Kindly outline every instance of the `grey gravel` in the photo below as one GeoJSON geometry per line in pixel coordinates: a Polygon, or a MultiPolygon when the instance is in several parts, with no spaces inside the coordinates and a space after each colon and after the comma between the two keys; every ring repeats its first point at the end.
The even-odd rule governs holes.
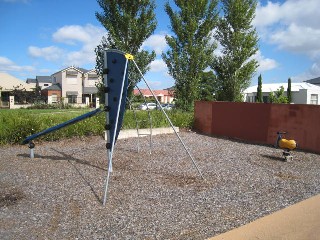
{"type": "Polygon", "coordinates": [[[181,132],[181,136],[193,155],[206,180],[201,179],[178,139],[173,134],[153,136],[153,150],[150,156],[147,138],[140,139],[141,152],[137,152],[137,138],[119,140],[116,145],[113,169],[106,207],[101,204],[107,165],[105,143],[102,137],[91,137],[36,144],[34,159],[29,159],[29,147],[17,145],[0,147],[0,239],[205,239],[235,228],[320,193],[320,155],[301,151],[293,151],[293,161],[285,162],[281,159],[282,151],[271,146],[249,144],[243,142],[206,136],[190,132],[181,132]]]}

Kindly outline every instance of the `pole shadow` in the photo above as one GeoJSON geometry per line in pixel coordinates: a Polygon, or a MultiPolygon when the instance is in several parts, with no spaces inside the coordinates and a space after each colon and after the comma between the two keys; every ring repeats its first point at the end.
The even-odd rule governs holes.
{"type": "Polygon", "coordinates": [[[283,158],[283,157],[274,156],[274,155],[261,154],[259,155],[265,158],[267,158],[274,161],[278,161],[285,162],[283,158]]]}
{"type": "MultiPolygon", "coordinates": [[[[87,186],[90,187],[91,191],[97,200],[98,202],[102,203],[102,199],[97,193],[93,186],[84,176],[79,168],[72,162],[85,165],[101,170],[106,171],[106,169],[92,164],[88,161],[73,157],[73,156],[57,150],[53,148],[50,149],[60,154],[62,156],[50,155],[49,156],[45,155],[45,156],[37,154],[34,154],[34,158],[38,158],[43,159],[57,161],[67,161],[76,171],[87,186]]],[[[28,158],[31,156],[28,154],[17,154],[17,156],[28,158]]]]}

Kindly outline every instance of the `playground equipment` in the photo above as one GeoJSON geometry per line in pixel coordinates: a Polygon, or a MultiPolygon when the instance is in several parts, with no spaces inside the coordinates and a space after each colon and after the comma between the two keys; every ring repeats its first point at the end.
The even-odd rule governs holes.
{"type": "Polygon", "coordinates": [[[288,140],[282,137],[283,134],[287,134],[287,132],[279,132],[281,131],[277,132],[278,137],[277,138],[276,144],[276,148],[279,148],[284,150],[283,152],[283,156],[285,161],[292,160],[293,158],[290,151],[296,149],[297,145],[296,141],[294,140],[288,140]]]}
{"type": "MultiPolygon", "coordinates": [[[[67,126],[95,115],[102,112],[106,112],[106,122],[105,127],[107,138],[106,146],[107,150],[108,166],[107,177],[106,175],[104,191],[103,204],[104,206],[106,203],[109,181],[112,170],[112,164],[114,147],[119,134],[123,119],[127,97],[127,90],[129,85],[128,78],[128,65],[129,61],[133,62],[144,82],[152,94],[156,102],[167,119],[174,132],[183,146],[202,179],[204,179],[194,159],[177,132],[170,119],[166,113],[138,67],[132,55],[124,53],[118,50],[110,49],[104,51],[104,64],[103,75],[105,99],[105,105],[103,111],[100,108],[60,124],[28,137],[21,143],[25,144],[29,144],[30,152],[30,157],[34,158],[34,149],[35,145],[33,142],[34,139],[67,126]]],[[[152,126],[151,117],[149,113],[150,127],[150,147],[152,148],[151,138],[152,134],[152,126]]],[[[137,128],[138,138],[140,135],[138,128],[138,121],[137,123],[137,128]]]]}
{"type": "Polygon", "coordinates": [[[99,108],[92,111],[77,117],[72,119],[65,122],[52,127],[44,130],[40,132],[27,137],[27,138],[23,140],[22,144],[28,144],[30,149],[30,158],[34,158],[34,151],[35,145],[33,141],[35,139],[41,136],[60,129],[67,126],[78,122],[85,119],[93,116],[101,112],[103,112],[99,108]]]}

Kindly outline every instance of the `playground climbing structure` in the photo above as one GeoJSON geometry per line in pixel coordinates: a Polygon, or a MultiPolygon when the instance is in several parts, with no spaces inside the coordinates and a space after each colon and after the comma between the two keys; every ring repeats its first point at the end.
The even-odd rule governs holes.
{"type": "MultiPolygon", "coordinates": [[[[176,130],[167,114],[162,107],[136,63],[133,56],[129,54],[126,54],[118,50],[110,49],[104,51],[104,63],[103,76],[105,99],[105,104],[102,111],[100,108],[45,130],[27,137],[22,143],[25,144],[29,144],[30,152],[30,157],[34,158],[34,149],[35,145],[33,140],[41,136],[57,130],[100,113],[105,112],[106,116],[106,120],[105,127],[107,138],[106,144],[108,165],[104,186],[103,206],[106,204],[109,183],[112,171],[113,154],[115,146],[122,124],[127,100],[127,91],[129,83],[128,76],[128,69],[129,62],[132,62],[137,69],[147,87],[152,94],[158,106],[165,116],[177,137],[186,151],[192,162],[202,179],[204,178],[197,165],[195,160],[188,149],[176,130]]],[[[152,147],[151,137],[152,135],[152,122],[149,114],[150,124],[150,147],[152,147]]],[[[139,138],[139,131],[137,125],[138,136],[139,138]]]]}

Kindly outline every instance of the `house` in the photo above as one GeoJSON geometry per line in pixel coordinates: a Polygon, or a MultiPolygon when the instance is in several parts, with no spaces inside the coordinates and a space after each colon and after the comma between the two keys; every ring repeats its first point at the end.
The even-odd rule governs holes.
{"type": "Polygon", "coordinates": [[[0,87],[2,88],[2,92],[9,92],[15,89],[16,88],[22,89],[26,89],[26,91],[33,91],[36,85],[37,84],[33,83],[28,84],[25,82],[9,74],[4,72],[0,72],[0,87]]]}
{"type": "Polygon", "coordinates": [[[60,102],[62,89],[59,83],[57,83],[45,88],[41,91],[41,95],[46,97],[47,99],[47,103],[49,104],[56,103],[60,102]]]}
{"type": "Polygon", "coordinates": [[[31,78],[27,78],[26,83],[28,84],[32,84],[36,85],[37,81],[36,83],[36,79],[31,78]]]}
{"type": "MultiPolygon", "coordinates": [[[[100,79],[94,69],[89,71],[85,69],[72,66],[67,68],[66,68],[55,73],[51,75],[52,85],[55,85],[54,90],[55,91],[61,88],[61,97],[65,99],[64,102],[67,103],[73,103],[80,104],[85,103],[86,99],[89,98],[91,103],[95,100],[98,90],[95,85],[100,79]]],[[[49,89],[48,96],[50,96],[50,93],[52,89],[49,89]]]]}
{"type": "Polygon", "coordinates": [[[8,106],[10,93],[15,89],[17,88],[20,89],[24,89],[27,91],[32,91],[35,89],[36,85],[37,84],[33,83],[28,84],[25,82],[9,74],[4,72],[0,72],[0,107],[3,106],[8,106]]]}
{"type": "MultiPolygon", "coordinates": [[[[161,104],[162,103],[172,103],[174,99],[173,91],[171,91],[167,89],[163,90],[153,90],[153,92],[161,104]]],[[[153,98],[153,96],[150,90],[148,89],[140,89],[140,91],[138,89],[134,89],[134,95],[137,96],[142,94],[145,98],[153,98]],[[139,92],[141,91],[141,93],[139,92]]]]}
{"type": "Polygon", "coordinates": [[[97,83],[101,80],[100,79],[95,70],[93,69],[84,73],[83,84],[83,96],[84,98],[89,97],[90,102],[94,102],[94,99],[98,91],[96,84],[97,83]]]}
{"type": "MultiPolygon", "coordinates": [[[[292,103],[299,104],[311,104],[320,105],[320,87],[310,83],[304,82],[298,83],[291,83],[292,103]]],[[[275,83],[271,84],[262,84],[262,90],[263,102],[269,102],[269,92],[276,92],[282,86],[285,90],[284,94],[287,94],[286,90],[287,90],[288,83],[275,83]]],[[[257,89],[258,85],[247,88],[244,92],[244,96],[245,102],[256,102],[257,94],[257,89]]]]}
{"type": "Polygon", "coordinates": [[[304,81],[304,82],[312,84],[319,86],[320,86],[320,77],[316,77],[318,78],[314,78],[309,80],[304,81]]]}
{"type": "Polygon", "coordinates": [[[51,76],[36,76],[36,78],[35,79],[31,78],[27,78],[26,83],[29,84],[34,84],[37,86],[35,87],[40,87],[40,89],[43,89],[52,85],[52,81],[51,76]]]}
{"type": "Polygon", "coordinates": [[[52,80],[51,76],[36,76],[36,86],[41,88],[42,89],[46,88],[52,85],[52,80]]]}

